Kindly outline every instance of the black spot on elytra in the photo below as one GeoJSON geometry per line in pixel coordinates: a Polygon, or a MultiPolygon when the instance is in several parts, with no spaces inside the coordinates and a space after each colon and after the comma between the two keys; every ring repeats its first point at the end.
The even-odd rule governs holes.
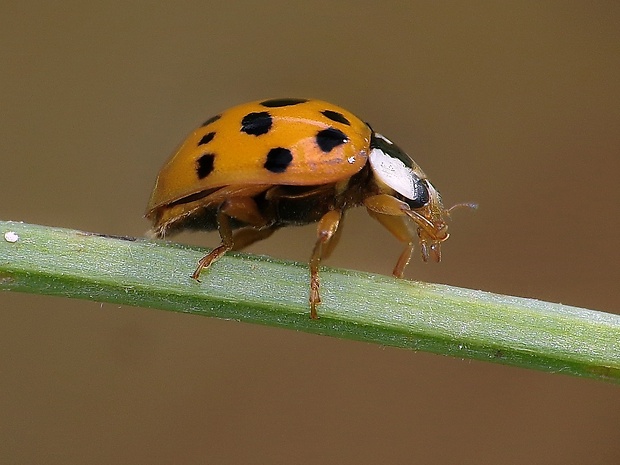
{"type": "Polygon", "coordinates": [[[197,161],[197,174],[199,179],[203,179],[209,175],[213,171],[214,167],[214,162],[215,154],[209,153],[201,156],[197,161]]]}
{"type": "Polygon", "coordinates": [[[318,132],[316,138],[317,144],[322,151],[326,153],[330,152],[334,148],[348,141],[347,136],[341,131],[335,128],[330,127],[330,128],[325,129],[318,132]]]}
{"type": "Polygon", "coordinates": [[[284,172],[292,161],[293,157],[291,151],[285,148],[278,147],[270,150],[265,161],[264,166],[266,169],[274,173],[280,173],[284,172]]]}
{"type": "Polygon", "coordinates": [[[257,136],[265,134],[272,128],[272,116],[267,112],[252,112],[243,117],[241,124],[241,131],[247,134],[257,136]]]}
{"type": "Polygon", "coordinates": [[[338,112],[330,110],[325,110],[321,112],[324,116],[332,120],[333,121],[341,123],[350,126],[350,122],[349,121],[345,116],[338,112]]]}
{"type": "Polygon", "coordinates": [[[289,106],[307,102],[309,100],[305,99],[285,98],[278,99],[272,99],[266,100],[260,103],[263,106],[271,108],[278,107],[289,106]]]}
{"type": "Polygon", "coordinates": [[[221,115],[216,115],[206,120],[202,125],[202,127],[206,126],[220,119],[221,117],[221,115]]]}
{"type": "Polygon", "coordinates": [[[202,145],[208,144],[214,138],[215,134],[215,132],[210,132],[202,137],[198,144],[199,146],[202,145]]]}

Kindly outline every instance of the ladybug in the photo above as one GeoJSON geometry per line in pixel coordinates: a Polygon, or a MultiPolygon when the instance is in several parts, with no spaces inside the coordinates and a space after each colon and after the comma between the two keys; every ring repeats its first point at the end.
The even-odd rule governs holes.
{"type": "Polygon", "coordinates": [[[423,261],[441,259],[441,243],[449,238],[445,220],[448,212],[443,206],[439,193],[413,159],[397,146],[347,110],[321,100],[281,98],[251,102],[231,108],[211,118],[189,135],[160,171],[147,208],[146,217],[153,222],[152,235],[159,238],[187,229],[218,230],[222,243],[200,260],[192,276],[196,281],[202,271],[230,250],[239,250],[270,235],[281,227],[318,223],[317,237],[310,259],[310,317],[317,319],[317,306],[321,301],[319,294],[319,263],[334,249],[346,209],[361,205],[405,246],[392,273],[400,278],[412,255],[415,243],[419,242],[423,261]]]}

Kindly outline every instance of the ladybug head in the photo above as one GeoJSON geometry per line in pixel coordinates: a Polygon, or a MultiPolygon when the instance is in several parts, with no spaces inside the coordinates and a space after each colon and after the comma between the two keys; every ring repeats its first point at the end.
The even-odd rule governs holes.
{"type": "Polygon", "coordinates": [[[428,261],[429,257],[438,262],[441,257],[440,243],[448,239],[447,224],[445,220],[447,212],[443,206],[440,195],[436,188],[429,182],[421,168],[402,149],[383,136],[377,133],[373,133],[371,141],[371,151],[369,160],[374,176],[380,184],[391,190],[394,196],[406,204],[402,210],[417,226],[423,260],[428,261]]]}

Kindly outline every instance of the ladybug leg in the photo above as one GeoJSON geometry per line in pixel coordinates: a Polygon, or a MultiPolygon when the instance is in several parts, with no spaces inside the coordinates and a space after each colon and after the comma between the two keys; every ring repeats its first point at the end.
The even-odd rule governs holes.
{"type": "Polygon", "coordinates": [[[273,234],[277,228],[273,227],[266,228],[260,229],[256,229],[252,227],[248,227],[240,230],[234,234],[233,241],[233,250],[241,250],[253,244],[254,243],[267,238],[273,234]]]}
{"type": "Polygon", "coordinates": [[[217,219],[218,229],[221,239],[221,244],[206,255],[199,261],[197,267],[192,275],[192,278],[200,282],[199,277],[202,270],[209,267],[214,262],[220,258],[228,251],[232,249],[233,245],[233,236],[231,227],[229,217],[224,211],[224,209],[220,207],[217,213],[217,219]]]}
{"type": "Polygon", "coordinates": [[[406,267],[410,261],[415,245],[415,241],[417,238],[417,228],[412,228],[409,216],[404,212],[411,209],[407,204],[387,194],[379,194],[365,199],[364,203],[370,215],[377,220],[400,241],[404,243],[405,247],[399,258],[393,271],[395,277],[402,278],[406,267]]]}
{"type": "Polygon", "coordinates": [[[227,215],[251,226],[245,227],[236,232],[233,236],[232,250],[241,250],[258,241],[265,239],[271,235],[277,228],[272,225],[273,221],[271,221],[260,212],[256,203],[253,198],[247,197],[237,198],[227,201],[224,207],[227,215]]]}
{"type": "Polygon", "coordinates": [[[268,221],[260,212],[254,199],[250,197],[234,197],[227,200],[221,205],[220,210],[224,212],[229,217],[234,218],[253,227],[261,228],[267,225],[268,221]]]}
{"type": "MultiPolygon", "coordinates": [[[[207,268],[230,250],[237,248],[235,242],[236,236],[233,236],[232,228],[230,222],[230,218],[234,218],[259,228],[266,226],[268,222],[260,213],[253,199],[248,197],[240,197],[227,200],[220,205],[217,212],[217,219],[218,229],[221,239],[221,244],[206,255],[199,261],[197,267],[191,277],[199,282],[199,275],[204,268],[207,268]]],[[[268,234],[263,233],[263,237],[248,238],[242,239],[240,246],[242,247],[250,244],[260,239],[268,236],[271,232],[268,234]]]]}
{"type": "Polygon", "coordinates": [[[337,233],[342,217],[342,212],[339,210],[331,210],[324,215],[318,223],[317,234],[317,239],[310,260],[310,299],[311,312],[310,317],[313,319],[318,319],[316,307],[321,301],[319,293],[319,265],[322,257],[327,256],[332,249],[337,239],[337,233]]]}
{"type": "Polygon", "coordinates": [[[333,251],[336,247],[339,241],[342,234],[343,226],[344,212],[341,212],[341,216],[340,219],[339,224],[336,230],[333,234],[330,240],[324,245],[321,256],[321,259],[326,259],[330,257],[333,251]]]}

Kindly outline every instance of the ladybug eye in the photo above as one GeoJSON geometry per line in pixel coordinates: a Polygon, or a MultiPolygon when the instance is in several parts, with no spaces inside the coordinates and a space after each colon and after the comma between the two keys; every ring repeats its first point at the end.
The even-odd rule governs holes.
{"type": "Polygon", "coordinates": [[[406,199],[406,203],[413,209],[417,209],[422,207],[426,205],[430,200],[430,194],[427,185],[426,181],[418,179],[414,184],[414,188],[417,196],[413,199],[406,199]]]}

